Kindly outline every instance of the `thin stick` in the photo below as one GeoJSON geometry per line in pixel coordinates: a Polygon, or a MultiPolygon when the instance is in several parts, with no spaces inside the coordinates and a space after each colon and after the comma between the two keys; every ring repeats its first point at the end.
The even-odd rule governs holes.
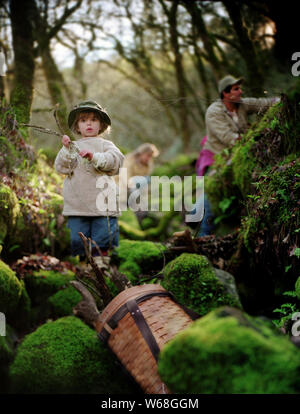
{"type": "Polygon", "coordinates": [[[104,305],[105,306],[112,300],[112,296],[109,289],[106,284],[102,270],[98,267],[89,251],[89,249],[87,243],[88,239],[86,238],[82,232],[78,233],[82,240],[87,258],[91,265],[101,289],[100,293],[102,297],[104,305]]]}
{"type": "Polygon", "coordinates": [[[54,117],[59,130],[61,131],[62,135],[65,135],[65,133],[62,127],[58,118],[57,113],[59,106],[59,104],[56,104],[54,111],[54,117]]]}
{"type": "Polygon", "coordinates": [[[39,126],[23,123],[21,123],[20,126],[24,126],[29,127],[36,129],[41,132],[55,135],[61,137],[61,134],[57,132],[50,129],[39,126]]]}
{"type": "MultiPolygon", "coordinates": [[[[82,278],[83,276],[79,275],[81,276],[75,275],[76,279],[82,283],[83,285],[89,289],[102,301],[102,298],[98,291],[92,286],[84,281],[82,278]]],[[[94,284],[98,283],[96,282],[98,281],[89,275],[84,275],[84,277],[91,281],[94,284]]]]}
{"type": "MultiPolygon", "coordinates": [[[[127,277],[123,274],[117,271],[118,270],[114,267],[110,267],[111,273],[108,275],[117,288],[120,292],[123,290],[128,288],[132,286],[131,283],[127,277]]],[[[102,251],[94,240],[89,239],[94,245],[99,254],[102,258],[104,257],[102,251]]]]}

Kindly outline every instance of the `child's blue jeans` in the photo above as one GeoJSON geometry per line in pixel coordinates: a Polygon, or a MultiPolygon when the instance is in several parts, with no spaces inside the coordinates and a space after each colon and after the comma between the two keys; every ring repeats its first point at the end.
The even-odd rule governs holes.
{"type": "MultiPolygon", "coordinates": [[[[85,237],[90,238],[95,241],[100,249],[106,250],[112,247],[118,246],[119,242],[119,230],[117,217],[97,216],[69,216],[67,225],[70,229],[71,233],[71,251],[73,256],[79,255],[80,256],[85,256],[85,252],[82,240],[78,234],[80,232],[84,233],[85,237]]],[[[93,243],[91,247],[94,247],[93,243]]]]}

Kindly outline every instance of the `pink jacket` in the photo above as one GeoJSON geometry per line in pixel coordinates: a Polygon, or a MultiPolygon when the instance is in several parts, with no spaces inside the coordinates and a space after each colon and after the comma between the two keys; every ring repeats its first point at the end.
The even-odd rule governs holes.
{"type": "Polygon", "coordinates": [[[207,149],[203,149],[203,147],[207,139],[207,136],[204,136],[201,142],[201,147],[202,147],[201,151],[196,163],[196,172],[197,176],[204,176],[206,168],[213,164],[214,160],[214,153],[211,151],[207,149]]]}

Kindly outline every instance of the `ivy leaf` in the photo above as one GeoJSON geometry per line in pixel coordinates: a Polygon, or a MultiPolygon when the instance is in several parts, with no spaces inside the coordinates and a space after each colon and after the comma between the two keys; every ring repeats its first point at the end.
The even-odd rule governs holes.
{"type": "Polygon", "coordinates": [[[48,238],[44,238],[43,241],[43,243],[47,246],[51,246],[51,244],[48,238]]]}
{"type": "Polygon", "coordinates": [[[294,252],[294,254],[298,259],[300,256],[300,248],[296,248],[294,252]]]}
{"type": "Polygon", "coordinates": [[[233,201],[233,200],[237,197],[233,196],[229,198],[224,198],[219,204],[219,206],[222,212],[224,213],[229,208],[233,201]]]}

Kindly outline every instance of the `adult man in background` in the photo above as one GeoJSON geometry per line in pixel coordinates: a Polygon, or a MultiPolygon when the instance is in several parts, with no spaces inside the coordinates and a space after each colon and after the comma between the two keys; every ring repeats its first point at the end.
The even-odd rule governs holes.
{"type": "MultiPolygon", "coordinates": [[[[231,147],[241,138],[241,134],[246,132],[249,127],[248,115],[252,113],[257,113],[271,106],[281,99],[277,97],[267,98],[242,98],[242,90],[241,85],[244,81],[243,78],[235,78],[231,75],[227,75],[218,83],[218,91],[220,95],[220,99],[212,103],[207,109],[205,118],[207,135],[202,141],[203,145],[197,164],[197,175],[208,175],[210,166],[214,163],[214,155],[220,153],[225,149],[231,147]]],[[[205,211],[198,236],[199,237],[211,234],[214,228],[213,223],[213,216],[207,196],[205,196],[204,203],[204,207],[205,211]]]]}

